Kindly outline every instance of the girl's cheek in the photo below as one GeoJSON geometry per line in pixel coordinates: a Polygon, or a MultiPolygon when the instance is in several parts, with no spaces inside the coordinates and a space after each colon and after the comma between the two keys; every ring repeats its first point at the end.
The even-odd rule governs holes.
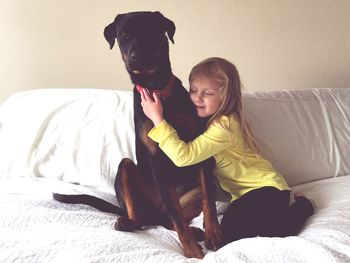
{"type": "Polygon", "coordinates": [[[192,100],[193,103],[194,101],[194,97],[191,93],[190,95],[190,99],[192,100]]]}

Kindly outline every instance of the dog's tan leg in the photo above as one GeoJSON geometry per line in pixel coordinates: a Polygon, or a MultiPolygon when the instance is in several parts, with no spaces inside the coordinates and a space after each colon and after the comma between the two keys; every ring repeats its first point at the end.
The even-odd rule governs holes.
{"type": "Polygon", "coordinates": [[[127,212],[128,217],[119,217],[117,222],[115,224],[115,229],[122,231],[132,231],[136,229],[140,229],[142,227],[145,213],[144,209],[146,205],[142,206],[146,200],[144,193],[144,187],[140,173],[137,167],[132,160],[126,158],[122,160],[118,168],[118,174],[117,172],[118,181],[121,185],[119,187],[127,212]]]}
{"type": "Polygon", "coordinates": [[[175,188],[171,187],[169,190],[169,192],[176,210],[180,218],[180,225],[177,220],[172,220],[174,229],[177,233],[184,250],[184,253],[186,257],[192,257],[202,259],[204,256],[201,246],[196,242],[195,238],[194,233],[185,221],[183,216],[182,211],[180,204],[178,195],[175,188]]]}
{"type": "Polygon", "coordinates": [[[200,186],[199,186],[195,188],[194,188],[187,192],[183,194],[180,198],[180,203],[184,217],[186,222],[190,223],[190,221],[194,218],[198,216],[202,211],[202,203],[203,197],[202,190],[200,186]]]}
{"type": "Polygon", "coordinates": [[[222,234],[220,226],[218,221],[216,208],[215,201],[215,190],[212,182],[210,182],[212,174],[208,172],[212,169],[206,169],[207,173],[201,165],[199,168],[199,176],[200,184],[202,188],[203,197],[202,202],[204,218],[205,238],[205,244],[206,248],[212,250],[216,251],[222,244],[222,234]]]}

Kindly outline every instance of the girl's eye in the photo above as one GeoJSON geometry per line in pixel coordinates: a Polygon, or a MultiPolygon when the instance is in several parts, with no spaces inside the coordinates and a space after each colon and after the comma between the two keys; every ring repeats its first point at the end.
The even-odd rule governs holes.
{"type": "Polygon", "coordinates": [[[198,92],[196,90],[192,89],[191,90],[190,88],[189,93],[193,93],[198,92]]]}
{"type": "Polygon", "coordinates": [[[205,95],[210,96],[215,95],[215,91],[211,90],[206,90],[204,93],[205,95]]]}

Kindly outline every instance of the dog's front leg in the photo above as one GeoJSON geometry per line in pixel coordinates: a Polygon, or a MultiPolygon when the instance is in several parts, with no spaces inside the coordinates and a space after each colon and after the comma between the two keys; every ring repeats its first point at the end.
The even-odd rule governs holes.
{"type": "Polygon", "coordinates": [[[206,248],[215,251],[222,246],[222,234],[220,226],[218,221],[215,200],[215,186],[213,182],[213,178],[211,160],[208,160],[203,163],[203,165],[199,166],[199,178],[202,189],[203,196],[202,203],[204,218],[205,240],[205,244],[206,248]]]}
{"type": "Polygon", "coordinates": [[[125,207],[127,211],[127,216],[122,216],[118,218],[114,226],[116,230],[123,231],[131,231],[141,229],[144,223],[144,218],[147,213],[143,208],[147,200],[145,197],[146,192],[143,188],[144,184],[142,176],[139,170],[132,160],[126,158],[121,161],[119,165],[118,170],[116,177],[115,187],[118,198],[122,202],[125,207]]]}
{"type": "Polygon", "coordinates": [[[185,220],[183,215],[182,210],[180,203],[178,194],[176,190],[176,186],[168,182],[172,180],[169,176],[177,176],[172,173],[172,169],[170,169],[164,154],[159,152],[157,155],[151,156],[150,161],[150,165],[152,169],[152,173],[165,208],[167,214],[172,224],[173,228],[177,233],[180,241],[183,247],[185,256],[191,258],[203,258],[204,256],[201,246],[197,242],[193,232],[185,220]]]}
{"type": "Polygon", "coordinates": [[[179,197],[176,191],[175,187],[171,187],[169,190],[172,201],[176,210],[176,214],[170,214],[170,216],[173,226],[179,237],[180,241],[183,246],[185,256],[192,258],[192,257],[202,259],[204,256],[201,246],[197,243],[194,230],[190,228],[188,224],[185,222],[179,200],[179,197]]]}

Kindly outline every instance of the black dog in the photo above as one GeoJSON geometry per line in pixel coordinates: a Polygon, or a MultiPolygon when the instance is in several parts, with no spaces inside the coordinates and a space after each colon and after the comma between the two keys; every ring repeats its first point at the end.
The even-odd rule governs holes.
{"type": "MultiPolygon", "coordinates": [[[[163,101],[164,117],[177,131],[182,140],[189,141],[203,132],[204,127],[203,123],[197,115],[196,110],[180,80],[173,75],[169,59],[169,49],[167,35],[172,42],[175,31],[175,24],[158,12],[135,12],[118,15],[113,22],[105,28],[104,35],[112,50],[117,39],[125,66],[135,87],[134,91],[134,119],[136,135],[136,148],[137,166],[129,159],[123,159],[119,166],[115,182],[115,189],[119,200],[126,209],[127,215],[119,217],[115,225],[116,230],[131,231],[149,225],[162,225],[170,229],[175,229],[183,246],[185,255],[189,257],[203,258],[203,253],[199,244],[195,241],[194,232],[188,225],[189,221],[199,214],[198,206],[204,213],[205,240],[206,248],[216,250],[221,243],[221,233],[217,218],[214,196],[214,189],[212,172],[214,161],[210,159],[198,165],[181,168],[176,167],[172,162],[147,135],[153,124],[144,114],[140,103],[141,99],[139,91],[141,87],[145,88],[150,92],[157,92],[163,101]],[[195,194],[199,184],[201,189],[202,205],[198,204],[195,194]]],[[[98,205],[93,197],[82,196],[76,197],[54,194],[54,198],[60,201],[72,203],[83,203],[92,205],[104,211],[122,214],[125,210],[111,206],[98,199],[98,205]]]]}

